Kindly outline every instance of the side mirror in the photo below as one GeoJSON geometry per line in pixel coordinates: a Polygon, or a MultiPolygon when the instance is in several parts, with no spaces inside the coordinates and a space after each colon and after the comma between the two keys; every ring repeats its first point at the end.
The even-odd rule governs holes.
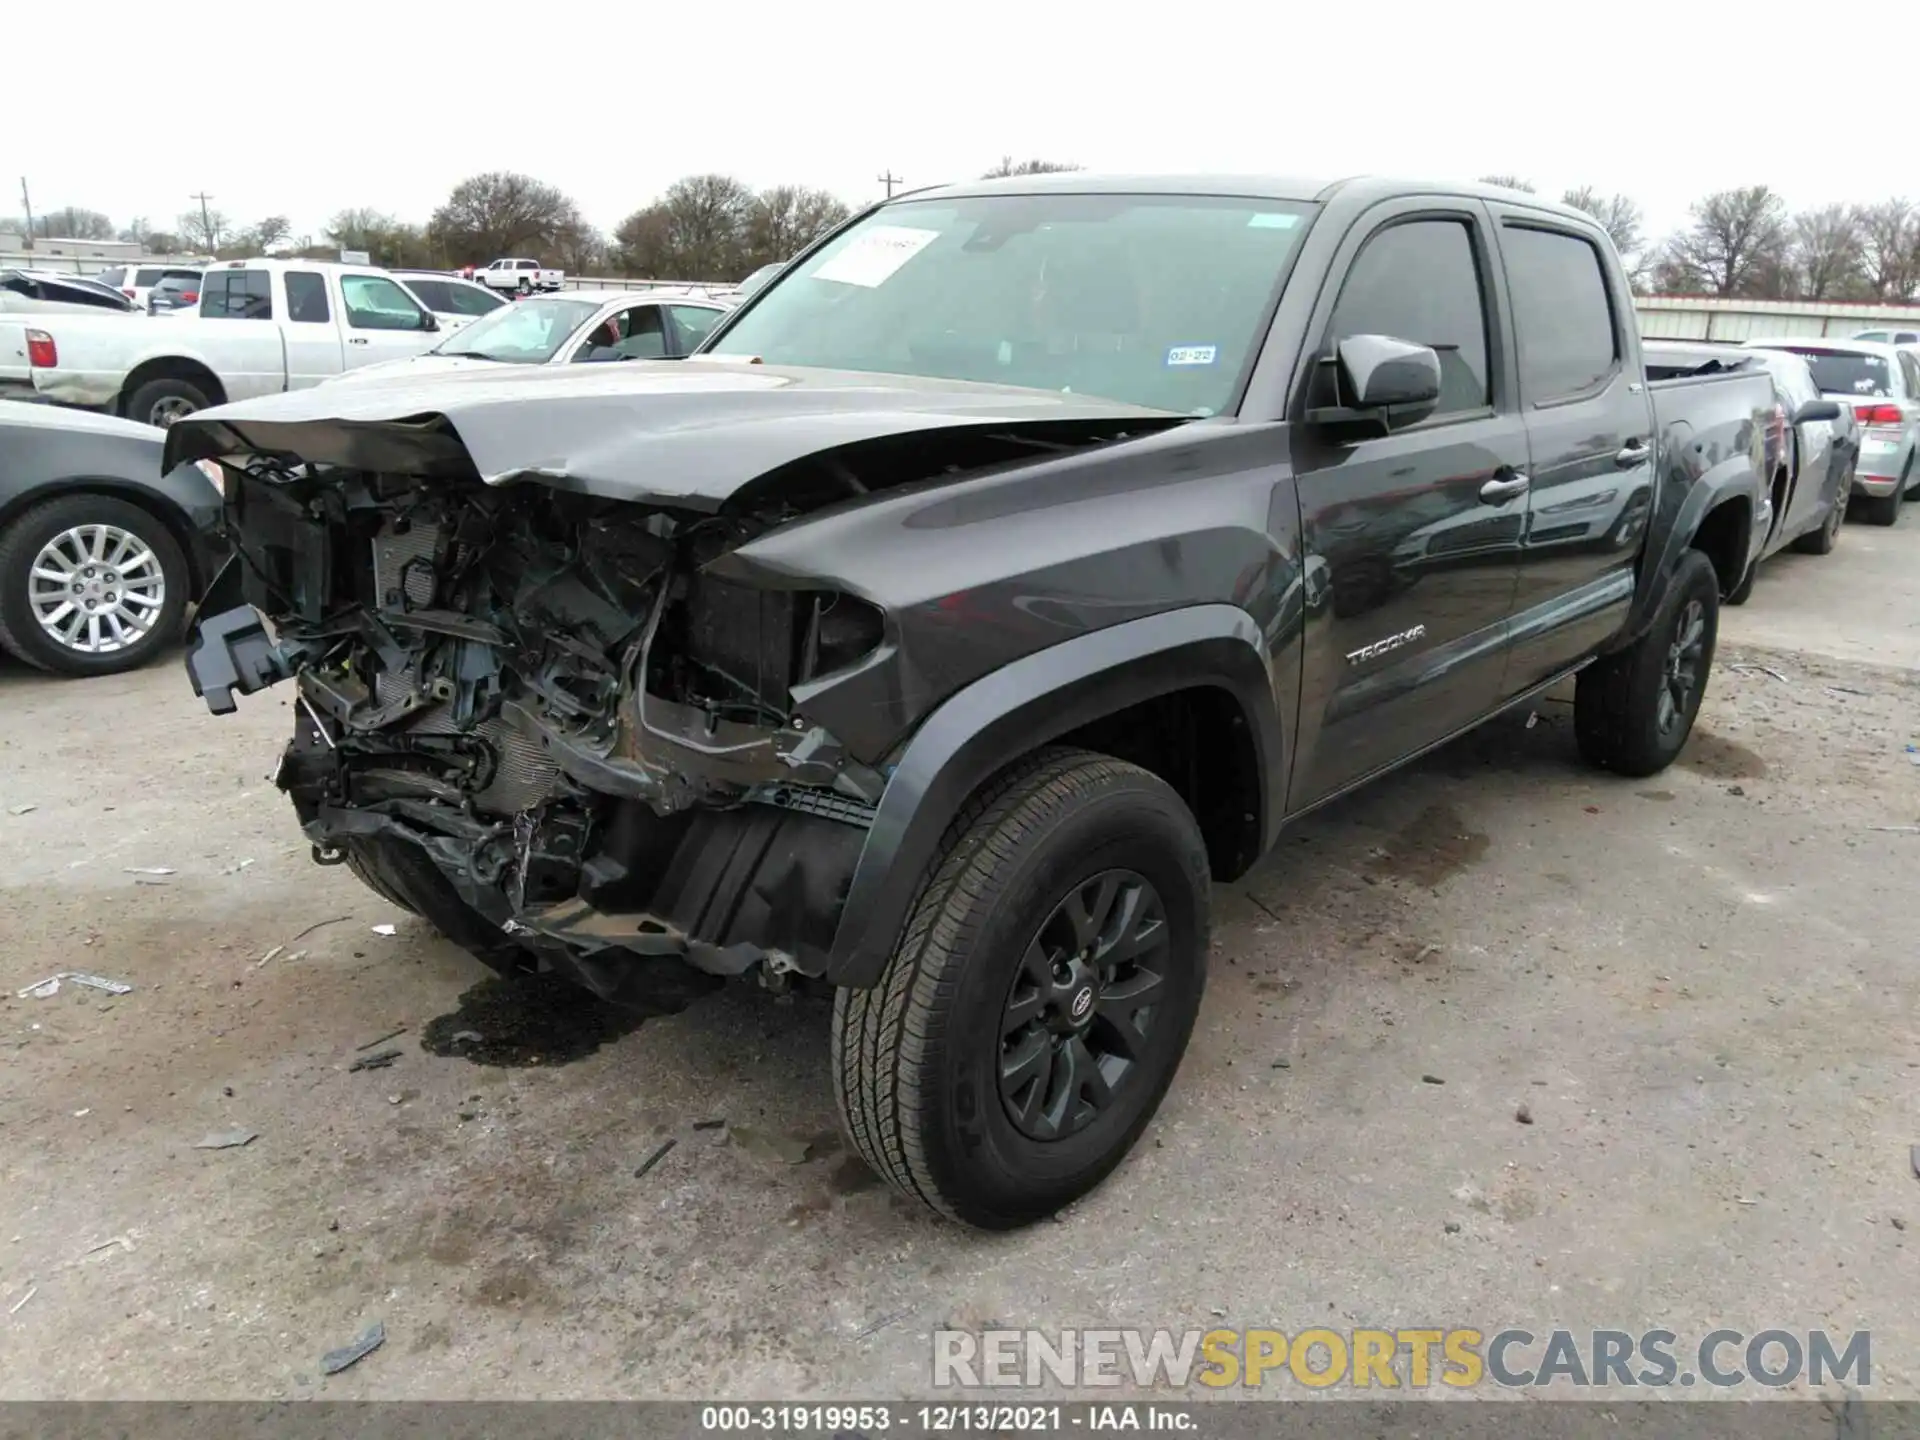
{"type": "Polygon", "coordinates": [[[423,312],[420,329],[424,332],[437,332],[440,328],[436,317],[430,312],[423,312]]]}
{"type": "Polygon", "coordinates": [[[1797,425],[1816,422],[1833,422],[1841,420],[1842,412],[1840,405],[1833,400],[1821,399],[1808,402],[1800,407],[1794,416],[1793,423],[1797,425]]]}
{"type": "Polygon", "coordinates": [[[1313,422],[1340,426],[1358,424],[1389,431],[1393,422],[1419,420],[1440,401],[1443,373],[1436,349],[1384,335],[1365,334],[1346,337],[1337,343],[1334,355],[1322,358],[1321,365],[1333,367],[1338,378],[1337,404],[1310,409],[1307,418],[1313,422]]]}

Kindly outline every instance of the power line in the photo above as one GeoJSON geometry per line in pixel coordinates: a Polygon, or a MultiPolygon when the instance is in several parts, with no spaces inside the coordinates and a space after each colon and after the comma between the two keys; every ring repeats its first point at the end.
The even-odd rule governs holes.
{"type": "Polygon", "coordinates": [[[31,251],[33,243],[34,224],[27,179],[24,175],[21,179],[21,191],[26,223],[26,232],[24,243],[27,250],[31,251]]]}
{"type": "Polygon", "coordinates": [[[892,198],[895,186],[904,183],[904,177],[895,176],[889,168],[882,176],[876,177],[879,183],[883,183],[886,187],[887,198],[892,198]]]}
{"type": "Polygon", "coordinates": [[[211,224],[208,202],[213,197],[205,192],[200,192],[188,197],[199,201],[203,223],[203,238],[210,253],[217,247],[211,224]]]}

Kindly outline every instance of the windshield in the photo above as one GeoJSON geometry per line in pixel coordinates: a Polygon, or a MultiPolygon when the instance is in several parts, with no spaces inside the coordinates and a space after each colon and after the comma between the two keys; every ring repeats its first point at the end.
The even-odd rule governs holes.
{"type": "Polygon", "coordinates": [[[552,359],[572,332],[599,308],[601,301],[566,298],[534,298],[502,306],[456,331],[430,353],[475,356],[504,363],[539,364],[552,359]]]}
{"type": "Polygon", "coordinates": [[[841,235],[761,295],[704,353],[760,357],[765,363],[916,375],[1090,394],[1184,414],[1213,415],[1230,405],[1287,257],[1306,227],[1311,205],[1234,197],[1039,194],[916,201],[887,206],[841,235]]]}
{"type": "Polygon", "coordinates": [[[1894,393],[1891,366],[1882,356],[1855,353],[1795,349],[1809,364],[1817,387],[1826,394],[1873,397],[1888,397],[1894,393]]]}

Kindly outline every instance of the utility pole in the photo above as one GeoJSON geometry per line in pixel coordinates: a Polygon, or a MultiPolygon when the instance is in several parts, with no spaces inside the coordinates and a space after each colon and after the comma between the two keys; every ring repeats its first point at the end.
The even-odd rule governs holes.
{"type": "Polygon", "coordinates": [[[903,183],[904,177],[895,176],[889,168],[882,176],[876,177],[879,182],[885,185],[887,198],[891,199],[896,185],[903,183]]]}
{"type": "Polygon", "coordinates": [[[24,175],[21,179],[21,192],[26,221],[26,235],[24,239],[25,248],[30,252],[33,247],[33,238],[34,225],[27,179],[24,175]]]}
{"type": "Polygon", "coordinates": [[[203,222],[203,235],[209,255],[217,249],[216,238],[212,233],[208,201],[213,197],[202,191],[189,197],[198,201],[201,209],[203,222]]]}

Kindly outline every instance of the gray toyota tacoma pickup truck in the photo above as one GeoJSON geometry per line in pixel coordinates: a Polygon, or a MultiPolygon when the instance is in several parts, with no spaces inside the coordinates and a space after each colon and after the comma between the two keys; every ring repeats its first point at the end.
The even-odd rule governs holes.
{"type": "Polygon", "coordinates": [[[277,774],[321,863],[340,863],[499,970],[557,969],[614,1003],[684,971],[833,987],[833,1081],[851,1143],[897,1189],[964,1223],[1008,1228],[1051,1213],[1100,1182],[1140,1136],[1173,1078],[1202,998],[1211,884],[1243,876],[1291,820],[1575,673],[1575,735],[1587,761],[1628,776],[1661,770],[1686,742],[1713,660],[1718,605],[1766,531],[1759,474],[1772,386],[1758,373],[1647,383],[1626,280],[1604,233],[1585,215],[1499,190],[1371,181],[1101,179],[1078,174],[993,181],[900,196],[853,218],[730,315],[695,357],[313,389],[206,410],[171,427],[167,461],[217,461],[234,558],[202,608],[188,658],[194,686],[217,713],[276,681],[296,687],[295,732],[277,774]]]}

